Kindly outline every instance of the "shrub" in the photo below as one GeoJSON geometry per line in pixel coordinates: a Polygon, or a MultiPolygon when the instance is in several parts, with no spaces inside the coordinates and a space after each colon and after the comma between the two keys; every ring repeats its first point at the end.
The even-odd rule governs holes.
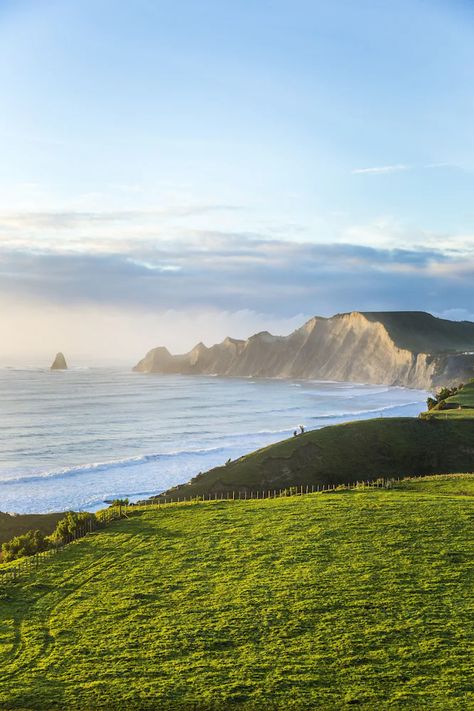
{"type": "Polygon", "coordinates": [[[69,510],[64,518],[59,521],[53,533],[48,537],[50,542],[55,545],[67,542],[79,532],[89,528],[94,529],[98,526],[98,521],[94,513],[82,512],[77,513],[69,510]]]}
{"type": "Polygon", "coordinates": [[[443,409],[443,405],[445,400],[461,391],[463,387],[463,384],[459,384],[459,386],[447,387],[443,387],[438,390],[434,397],[428,397],[427,403],[428,411],[436,407],[436,409],[443,409]]]}
{"type": "Polygon", "coordinates": [[[121,516],[123,507],[128,507],[129,505],[129,498],[125,498],[121,499],[119,498],[112,501],[111,504],[112,507],[118,507],[119,512],[119,516],[121,516]]]}
{"type": "Polygon", "coordinates": [[[9,541],[2,544],[2,558],[4,562],[9,562],[22,557],[33,555],[48,548],[48,543],[42,532],[38,530],[31,530],[24,534],[15,537],[9,541]]]}

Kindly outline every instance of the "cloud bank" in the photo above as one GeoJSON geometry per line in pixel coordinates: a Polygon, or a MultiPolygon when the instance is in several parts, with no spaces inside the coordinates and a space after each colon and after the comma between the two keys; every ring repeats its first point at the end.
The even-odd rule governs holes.
{"type": "Polygon", "coordinates": [[[298,313],[329,313],[340,309],[423,308],[427,309],[456,308],[472,299],[471,279],[474,272],[474,255],[446,253],[433,248],[401,249],[378,248],[353,244],[319,244],[259,239],[241,234],[204,232],[185,239],[150,243],[137,241],[133,250],[121,252],[83,253],[1,250],[0,255],[0,294],[67,304],[90,303],[139,308],[150,311],[168,309],[219,308],[232,311],[246,309],[288,317],[298,313]]]}
{"type": "Polygon", "coordinates": [[[343,231],[340,243],[284,240],[243,232],[156,227],[152,219],[148,228],[140,231],[136,223],[144,218],[141,213],[100,214],[95,221],[88,215],[49,214],[16,216],[20,223],[18,231],[0,215],[0,229],[6,230],[0,245],[0,331],[1,359],[37,353],[44,359],[54,350],[74,351],[79,359],[116,359],[132,364],[145,350],[162,343],[175,352],[188,349],[201,339],[209,344],[230,335],[244,337],[264,328],[284,335],[314,314],[329,316],[338,312],[354,310],[423,310],[460,319],[473,319],[474,238],[470,235],[440,236],[398,231],[387,221],[343,231]],[[48,232],[52,224],[59,225],[54,233],[48,232]],[[26,221],[35,232],[27,234],[26,221]],[[116,219],[121,229],[111,230],[116,219]]]}

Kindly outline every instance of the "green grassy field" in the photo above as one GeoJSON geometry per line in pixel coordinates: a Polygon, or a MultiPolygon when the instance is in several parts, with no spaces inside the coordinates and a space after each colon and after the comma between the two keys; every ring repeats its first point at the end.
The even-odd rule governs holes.
{"type": "Polygon", "coordinates": [[[353,490],[273,500],[176,504],[145,511],[74,543],[23,581],[5,585],[0,594],[0,709],[9,709],[143,709],[346,709],[466,709],[474,707],[473,613],[474,563],[474,474],[407,481],[390,490],[353,490]]]}
{"type": "Polygon", "coordinates": [[[464,418],[415,418],[378,418],[325,427],[268,446],[238,459],[225,466],[217,467],[166,493],[175,497],[196,495],[233,490],[265,490],[301,484],[310,485],[344,483],[362,479],[396,476],[474,471],[474,425],[464,418]]]}
{"type": "Polygon", "coordinates": [[[429,411],[428,416],[430,419],[445,420],[472,420],[474,417],[474,408],[463,407],[462,409],[442,410],[433,410],[429,411]]]}

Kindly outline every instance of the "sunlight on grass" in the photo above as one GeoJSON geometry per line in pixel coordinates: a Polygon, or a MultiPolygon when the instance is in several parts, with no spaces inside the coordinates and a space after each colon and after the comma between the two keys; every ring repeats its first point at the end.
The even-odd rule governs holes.
{"type": "Polygon", "coordinates": [[[468,708],[474,701],[472,686],[472,603],[474,546],[472,536],[474,475],[407,480],[388,490],[354,490],[273,500],[180,504],[148,510],[77,542],[22,582],[3,587],[0,602],[0,661],[2,672],[0,707],[11,709],[90,709],[223,708],[343,708],[349,703],[364,708],[468,708]]]}

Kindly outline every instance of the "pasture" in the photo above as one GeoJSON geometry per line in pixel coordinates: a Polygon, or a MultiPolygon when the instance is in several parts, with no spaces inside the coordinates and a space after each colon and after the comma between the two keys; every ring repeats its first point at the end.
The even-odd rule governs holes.
{"type": "Polygon", "coordinates": [[[141,709],[335,709],[346,708],[468,709],[474,705],[473,673],[474,505],[474,476],[464,475],[403,481],[392,489],[341,490],[281,499],[184,503],[138,510],[131,517],[78,541],[18,581],[4,585],[0,592],[0,709],[141,709]]]}

